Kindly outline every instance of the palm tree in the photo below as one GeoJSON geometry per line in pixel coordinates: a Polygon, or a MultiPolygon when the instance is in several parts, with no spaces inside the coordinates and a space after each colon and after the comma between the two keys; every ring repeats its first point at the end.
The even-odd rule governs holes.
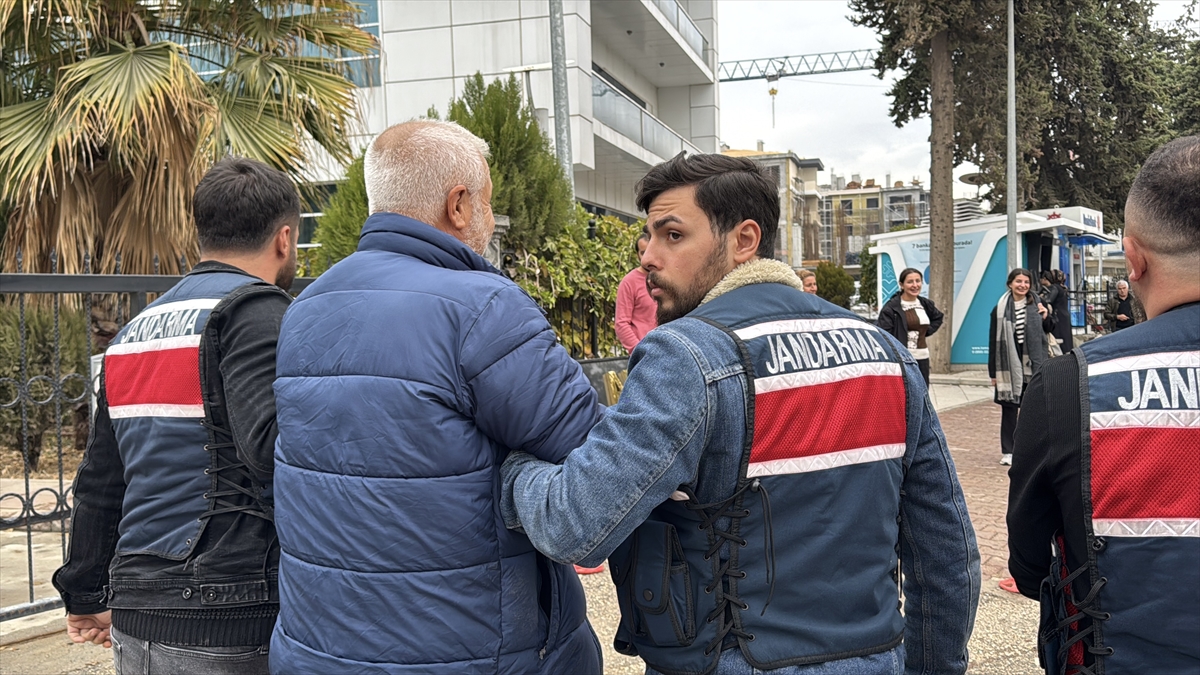
{"type": "Polygon", "coordinates": [[[85,251],[94,253],[94,271],[114,271],[118,254],[125,273],[151,273],[158,255],[163,273],[178,272],[183,258],[194,261],[198,253],[189,209],[194,187],[209,164],[227,154],[256,158],[288,172],[299,184],[316,157],[325,153],[344,164],[352,158],[349,138],[358,120],[347,58],[376,50],[376,38],[354,25],[361,8],[345,0],[0,0],[0,213],[8,212],[2,268],[13,271],[17,250],[23,250],[25,271],[47,271],[51,250],[57,249],[60,272],[80,272],[85,251]]]}

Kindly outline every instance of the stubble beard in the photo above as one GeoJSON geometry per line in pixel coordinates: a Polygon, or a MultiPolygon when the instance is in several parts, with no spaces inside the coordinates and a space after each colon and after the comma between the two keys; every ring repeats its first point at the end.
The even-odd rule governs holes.
{"type": "Polygon", "coordinates": [[[649,273],[646,278],[662,291],[659,297],[655,298],[657,306],[656,314],[657,324],[660,326],[685,316],[698,307],[708,293],[728,273],[724,270],[725,248],[723,239],[719,238],[707,257],[698,275],[686,289],[680,289],[664,281],[653,272],[649,273]],[[663,299],[671,300],[670,307],[664,304],[663,299]]]}
{"type": "Polygon", "coordinates": [[[487,229],[484,219],[484,209],[481,202],[473,203],[472,221],[466,235],[464,243],[475,252],[482,256],[485,252],[494,232],[487,229]]]}
{"type": "Polygon", "coordinates": [[[286,291],[291,288],[297,272],[297,253],[293,247],[288,260],[283,267],[276,275],[275,285],[286,291]]]}

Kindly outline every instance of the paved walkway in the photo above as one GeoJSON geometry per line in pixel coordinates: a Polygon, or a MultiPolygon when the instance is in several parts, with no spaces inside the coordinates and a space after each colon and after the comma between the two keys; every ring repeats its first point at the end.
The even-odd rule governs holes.
{"type": "MultiPolygon", "coordinates": [[[[991,403],[991,392],[978,373],[935,381],[930,390],[956,463],[980,545],[983,573],[983,590],[971,646],[971,675],[1038,675],[1034,644],[1038,609],[1035,602],[1003,592],[995,584],[1006,575],[1007,557],[1004,520],[1008,485],[1006,468],[998,464],[999,408],[991,403]]],[[[0,647],[0,674],[67,673],[73,675],[112,675],[110,653],[95,646],[70,645],[62,631],[42,637],[0,647]]],[[[589,616],[605,649],[605,675],[625,675],[645,672],[641,662],[612,652],[611,641],[618,615],[609,574],[603,573],[582,578],[588,595],[589,616]]],[[[41,620],[61,626],[61,615],[55,612],[41,620]]],[[[57,539],[58,533],[39,533],[57,539]]]]}

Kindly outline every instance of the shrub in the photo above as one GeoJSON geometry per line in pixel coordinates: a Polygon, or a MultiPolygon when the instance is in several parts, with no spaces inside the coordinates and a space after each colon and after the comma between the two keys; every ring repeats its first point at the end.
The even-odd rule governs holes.
{"type": "Polygon", "coordinates": [[[844,308],[850,308],[850,298],[854,292],[854,285],[853,278],[840,266],[828,261],[821,261],[816,269],[815,273],[818,285],[818,295],[828,301],[844,308]]]}
{"type": "Polygon", "coordinates": [[[19,458],[24,448],[23,436],[28,437],[28,462],[31,469],[38,468],[45,433],[57,429],[57,422],[61,422],[65,444],[81,450],[87,439],[75,433],[76,408],[80,406],[86,421],[87,403],[85,398],[77,404],[62,400],[56,411],[55,396],[55,382],[60,383],[65,398],[79,398],[87,388],[88,358],[86,336],[87,325],[83,311],[64,307],[59,312],[59,366],[56,378],[56,366],[54,310],[48,306],[32,305],[25,309],[25,371],[22,375],[19,307],[14,304],[2,304],[0,308],[0,404],[6,405],[18,401],[18,384],[28,382],[28,399],[25,405],[25,430],[22,429],[22,405],[0,408],[0,446],[6,454],[15,452],[19,458]]]}
{"type": "MultiPolygon", "coordinates": [[[[314,241],[321,244],[321,248],[310,251],[307,258],[309,274],[316,276],[355,251],[362,228],[368,216],[368,206],[364,176],[364,157],[360,156],[347,167],[345,178],[331,198],[319,220],[314,236],[314,241]]],[[[305,267],[303,259],[300,266],[305,267]]]]}
{"type": "Polygon", "coordinates": [[[545,309],[561,343],[576,357],[616,356],[625,352],[616,337],[614,328],[616,293],[620,282],[629,271],[638,265],[634,244],[642,229],[642,223],[628,224],[614,217],[591,215],[577,205],[573,216],[557,235],[544,241],[541,253],[517,253],[513,270],[513,279],[545,309]],[[588,316],[597,317],[598,353],[591,352],[588,316]],[[589,221],[595,221],[595,238],[588,238],[589,221]]]}

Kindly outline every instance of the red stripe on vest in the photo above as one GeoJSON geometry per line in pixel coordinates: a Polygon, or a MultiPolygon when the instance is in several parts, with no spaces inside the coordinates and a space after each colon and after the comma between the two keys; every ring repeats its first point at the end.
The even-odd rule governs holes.
{"type": "Polygon", "coordinates": [[[903,378],[896,376],[866,376],[856,378],[759,394],[755,397],[755,428],[750,463],[811,456],[888,444],[904,444],[906,440],[905,392],[903,378]]]}
{"type": "Polygon", "coordinates": [[[1091,487],[1094,519],[1200,519],[1200,492],[1195,487],[1200,484],[1200,457],[1195,452],[1200,446],[1200,428],[1130,428],[1092,430],[1091,487]]]}
{"type": "Polygon", "coordinates": [[[105,356],[105,386],[109,406],[144,405],[164,404],[171,405],[203,405],[199,371],[199,347],[182,348],[105,356]]]}

